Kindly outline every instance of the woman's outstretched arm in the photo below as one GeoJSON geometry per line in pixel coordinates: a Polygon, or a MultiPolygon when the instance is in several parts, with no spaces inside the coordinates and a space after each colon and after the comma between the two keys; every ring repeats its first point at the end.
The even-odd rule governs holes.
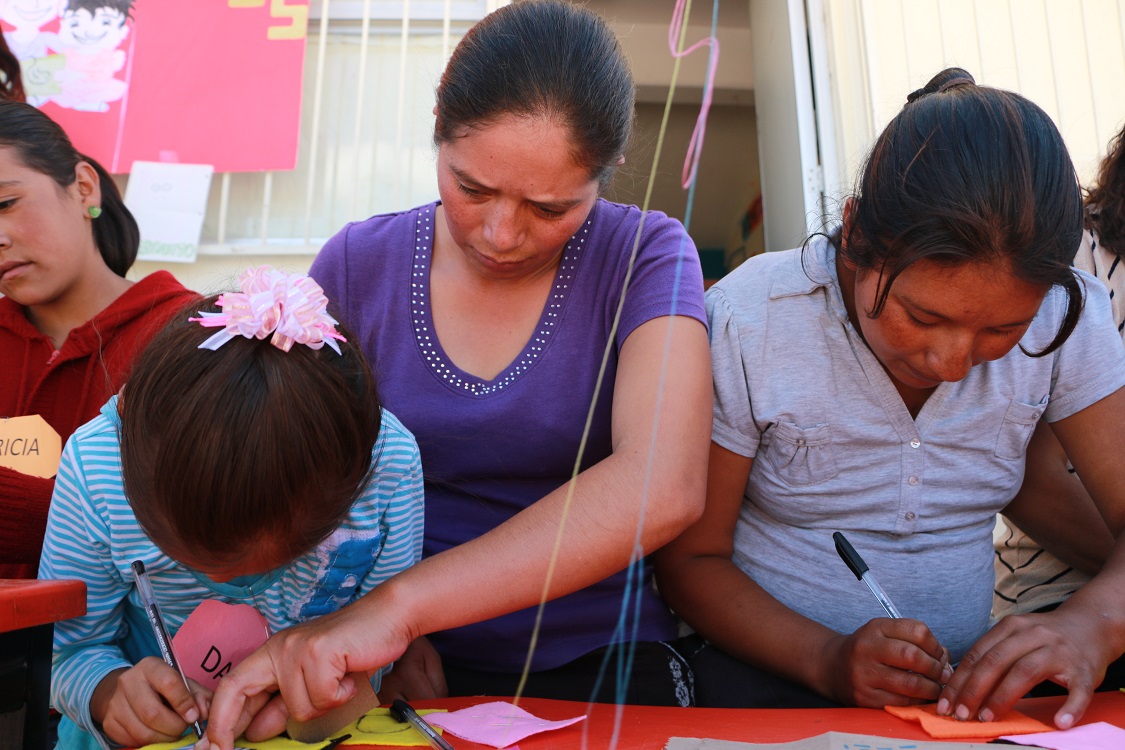
{"type": "Polygon", "coordinates": [[[707,335],[701,322],[685,317],[658,317],[637,327],[621,346],[612,408],[613,454],[483,536],[425,560],[372,591],[363,600],[305,626],[278,633],[223,680],[212,705],[207,738],[227,750],[248,719],[241,717],[247,698],[264,691],[280,690],[291,716],[303,721],[347,700],[354,688],[348,673],[374,670],[394,660],[419,635],[485,620],[584,588],[626,567],[635,558],[661,547],[699,517],[703,507],[711,417],[711,377],[707,335]]]}

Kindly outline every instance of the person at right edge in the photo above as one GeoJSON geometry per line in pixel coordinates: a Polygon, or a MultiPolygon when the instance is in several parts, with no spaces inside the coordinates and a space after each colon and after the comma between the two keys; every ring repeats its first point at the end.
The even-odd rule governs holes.
{"type": "Polygon", "coordinates": [[[1081,191],[1061,134],[1042,109],[1018,94],[977,84],[966,71],[951,67],[914,93],[874,144],[839,228],[796,249],[751,258],[706,294],[716,397],[704,517],[655,555],[658,585],[669,604],[709,642],[692,660],[698,705],[759,705],[784,689],[790,705],[898,706],[936,701],[937,714],[987,722],[1003,714],[1040,681],[1051,679],[1069,690],[1053,720],[1063,730],[1080,720],[1107,666],[1125,650],[1125,542],[1116,543],[1100,573],[1052,613],[1009,616],[990,628],[994,580],[992,537],[997,512],[1008,511],[1033,537],[1057,525],[1055,502],[1013,502],[1022,484],[1028,443],[1040,418],[1050,424],[1111,531],[1125,528],[1125,345],[1112,329],[1109,294],[1095,278],[1070,266],[1083,229],[1081,191]],[[837,556],[832,537],[839,530],[863,556],[903,617],[891,619],[837,556]]]}
{"type": "MultiPolygon", "coordinates": [[[[1049,426],[1040,423],[1029,446],[1026,477],[1017,500],[1061,503],[1054,527],[1067,530],[1078,543],[1071,546],[1057,545],[1052,536],[1029,537],[1007,514],[1001,515],[1000,533],[995,541],[996,588],[992,614],[998,619],[1013,614],[1052,611],[1097,573],[1113,545],[1113,536],[1106,527],[1049,426]]],[[[1125,126],[1110,141],[1108,153],[1099,168],[1096,185],[1085,192],[1085,231],[1073,265],[1097,277],[1110,291],[1114,328],[1125,337],[1125,268],[1116,249],[1125,249],[1125,126]]],[[[1119,658],[1108,667],[1100,691],[1125,687],[1125,663],[1119,658]]],[[[1052,682],[1044,682],[1032,691],[1033,696],[1059,694],[1064,691],[1052,682]]]]}

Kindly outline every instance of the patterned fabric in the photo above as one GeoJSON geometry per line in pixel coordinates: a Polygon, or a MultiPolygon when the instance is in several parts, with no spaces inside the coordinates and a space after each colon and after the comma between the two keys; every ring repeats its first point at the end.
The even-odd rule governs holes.
{"type": "Polygon", "coordinates": [[[66,446],[56,484],[41,562],[41,578],[79,579],[87,583],[87,615],[56,624],[51,692],[52,705],[109,748],[90,718],[89,705],[94,689],[109,672],[160,654],[134,584],[130,563],[143,560],[167,625],[173,636],[203,598],[251,605],[264,615],[273,633],[340,608],[420,559],[423,528],[422,476],[419,453],[412,436],[393,415],[384,411],[380,433],[372,457],[374,471],[368,485],[338,529],[311,551],[279,569],[220,584],[166,556],[141,529],[126,498],[122,484],[118,432],[120,425],[115,396],[102,409],[100,415],[77,431],[66,446]]]}
{"type": "Polygon", "coordinates": [[[1102,244],[1094,231],[1085,231],[1082,242],[1073,262],[1074,266],[1091,274],[1099,279],[1108,289],[1112,303],[1113,315],[1119,333],[1125,334],[1125,271],[1120,256],[1113,250],[1102,244]]]}
{"type": "MultiPolygon", "coordinates": [[[[995,565],[996,579],[993,616],[999,618],[1012,614],[1029,613],[1063,601],[1089,580],[1089,576],[1070,567],[1047,552],[1006,517],[1001,516],[995,539],[995,565]]],[[[1109,291],[1116,330],[1125,338],[1125,265],[1114,251],[1103,245],[1093,231],[1086,231],[1073,262],[1074,266],[1098,278],[1109,291]]]]}

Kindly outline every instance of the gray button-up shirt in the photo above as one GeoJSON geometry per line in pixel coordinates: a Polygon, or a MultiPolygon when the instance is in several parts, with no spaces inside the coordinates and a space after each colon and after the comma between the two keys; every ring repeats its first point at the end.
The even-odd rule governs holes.
{"type": "MultiPolygon", "coordinates": [[[[835,270],[835,252],[824,238],[816,238],[806,248],[754,257],[712,288],[707,296],[715,385],[713,440],[728,450],[755,459],[735,535],[735,563],[785,606],[846,634],[883,613],[877,602],[838,558],[830,535],[842,530],[871,567],[903,615],[924,621],[957,660],[988,628],[994,579],[992,537],[995,516],[1021,487],[1027,443],[1040,416],[1052,422],[1070,416],[1125,386],[1125,350],[1113,327],[1107,291],[1085,273],[1086,305],[1077,328],[1061,347],[1046,357],[1030,358],[1017,347],[998,360],[977,365],[962,381],[941,383],[914,419],[884,370],[848,319],[835,270]]],[[[1020,344],[1028,351],[1039,352],[1053,340],[1066,313],[1066,292],[1053,287],[1020,344]]]]}

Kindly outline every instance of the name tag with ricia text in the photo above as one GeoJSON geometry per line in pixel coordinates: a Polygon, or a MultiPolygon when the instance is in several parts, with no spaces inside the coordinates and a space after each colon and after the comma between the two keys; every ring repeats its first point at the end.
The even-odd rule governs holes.
{"type": "Polygon", "coordinates": [[[0,418],[0,466],[6,467],[27,475],[43,478],[53,478],[57,472],[61,456],[61,440],[59,435],[39,414],[9,418],[0,418]]]}

